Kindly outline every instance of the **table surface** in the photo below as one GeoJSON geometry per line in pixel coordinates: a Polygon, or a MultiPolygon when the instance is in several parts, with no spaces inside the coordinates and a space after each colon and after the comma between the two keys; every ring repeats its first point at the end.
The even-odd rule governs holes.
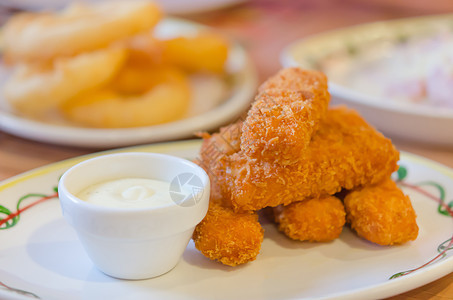
{"type": "MultiPolygon", "coordinates": [[[[362,1],[358,0],[335,0],[302,1],[292,0],[276,1],[269,0],[265,1],[250,1],[236,6],[213,12],[196,15],[185,16],[193,20],[216,28],[221,32],[240,41],[248,50],[257,67],[261,82],[280,69],[278,57],[283,47],[292,41],[306,36],[324,31],[367,22],[440,13],[453,12],[453,3],[448,0],[414,1],[405,0],[401,1],[379,0],[362,1]]],[[[49,163],[97,151],[102,149],[89,149],[65,147],[41,143],[22,139],[0,132],[0,180],[49,163]]],[[[445,277],[416,289],[388,299],[453,299],[453,272],[445,277]]],[[[432,159],[453,168],[453,149],[444,149],[397,140],[393,140],[394,144],[401,150],[411,152],[432,159]]],[[[0,7],[0,22],[4,21],[12,10],[0,7]]]]}

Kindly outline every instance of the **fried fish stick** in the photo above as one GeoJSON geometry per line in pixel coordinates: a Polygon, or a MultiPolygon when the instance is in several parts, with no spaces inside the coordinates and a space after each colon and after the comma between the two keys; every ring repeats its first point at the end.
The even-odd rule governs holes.
{"type": "Polygon", "coordinates": [[[216,260],[226,265],[235,266],[255,260],[260,250],[263,239],[263,230],[259,222],[257,213],[252,212],[236,213],[230,208],[226,208],[215,201],[212,201],[206,216],[201,223],[196,226],[193,236],[195,247],[205,256],[212,260],[216,260]]]}
{"type": "Polygon", "coordinates": [[[382,182],[373,186],[369,186],[354,190],[345,197],[344,202],[347,215],[346,218],[352,229],[356,231],[358,235],[374,243],[381,245],[388,245],[401,244],[416,239],[418,235],[418,227],[416,221],[416,215],[410,201],[409,197],[405,195],[391,179],[387,179],[382,182]]]}
{"type": "Polygon", "coordinates": [[[224,185],[224,180],[227,176],[225,166],[225,162],[229,156],[239,151],[240,151],[240,138],[242,131],[242,122],[240,121],[221,128],[220,128],[219,132],[212,135],[205,133],[201,134],[203,141],[199,154],[199,156],[196,163],[202,167],[206,171],[210,178],[211,188],[211,199],[221,199],[222,204],[227,207],[231,207],[231,201],[224,201],[223,195],[226,193],[226,188],[224,185]]]}
{"type": "Polygon", "coordinates": [[[206,133],[200,134],[203,138],[203,142],[200,151],[199,155],[201,160],[208,165],[218,163],[215,161],[224,156],[232,155],[240,150],[240,138],[242,134],[242,122],[238,121],[227,126],[220,128],[219,132],[212,135],[206,133]]]}
{"type": "Polygon", "coordinates": [[[314,242],[327,242],[338,238],[342,231],[345,221],[345,212],[343,204],[339,199],[333,196],[325,196],[327,197],[315,198],[307,200],[293,203],[287,206],[279,206],[274,208],[274,219],[277,224],[280,231],[290,238],[296,240],[314,242]]]}
{"type": "MultiPolygon", "coordinates": [[[[263,237],[263,230],[258,221],[258,214],[253,212],[236,213],[230,208],[226,206],[229,202],[223,201],[222,194],[223,188],[217,179],[217,175],[209,171],[216,169],[218,164],[222,164],[224,159],[228,156],[240,150],[240,136],[242,123],[238,122],[220,129],[220,132],[213,135],[203,134],[204,141],[201,148],[199,157],[196,162],[198,164],[206,170],[210,178],[211,185],[210,206],[207,214],[201,223],[196,226],[193,236],[196,248],[201,251],[203,255],[213,260],[217,260],[226,265],[233,266],[246,263],[255,259],[259,253],[263,237]]],[[[222,170],[222,177],[225,177],[224,169],[218,167],[218,171],[222,170]]]]}
{"type": "Polygon", "coordinates": [[[343,188],[352,189],[361,186],[375,184],[389,177],[397,168],[399,153],[389,140],[371,126],[353,110],[343,107],[329,110],[301,160],[293,165],[283,166],[249,158],[240,151],[225,157],[210,170],[223,188],[224,198],[228,200],[235,211],[252,210],[258,210],[267,206],[287,205],[295,201],[311,198],[318,198],[324,195],[332,195],[338,192],[343,188]]]}
{"type": "Polygon", "coordinates": [[[327,88],[327,79],[325,75],[317,71],[303,70],[299,68],[288,68],[281,71],[262,85],[254,103],[249,111],[242,128],[243,132],[241,139],[241,148],[249,157],[285,165],[290,165],[300,160],[309,143],[312,136],[318,127],[319,122],[326,114],[330,98],[327,88]]]}

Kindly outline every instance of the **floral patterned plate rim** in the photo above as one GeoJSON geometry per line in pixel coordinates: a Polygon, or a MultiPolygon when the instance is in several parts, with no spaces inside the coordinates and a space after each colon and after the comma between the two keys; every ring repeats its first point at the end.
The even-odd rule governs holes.
{"type": "MultiPolygon", "coordinates": [[[[330,243],[316,244],[291,241],[277,231],[274,225],[264,221],[265,237],[260,254],[256,261],[240,267],[231,268],[209,260],[200,254],[191,241],[176,268],[161,277],[140,281],[128,281],[111,278],[97,270],[86,255],[73,230],[63,219],[55,189],[59,178],[66,169],[78,162],[107,152],[102,152],[66,160],[36,169],[11,178],[0,183],[0,266],[0,298],[17,299],[96,299],[102,297],[110,298],[147,299],[151,298],[166,299],[277,299],[312,298],[339,299],[371,299],[389,297],[418,287],[448,274],[453,270],[452,219],[451,211],[453,204],[453,170],[427,159],[408,153],[402,153],[399,171],[394,174],[394,178],[410,196],[418,216],[417,220],[420,230],[417,240],[401,246],[387,247],[377,246],[359,238],[346,227],[338,240],[330,243]]],[[[200,140],[184,141],[132,147],[108,151],[108,153],[133,151],[166,153],[190,159],[196,158],[201,144],[200,140]]]]}

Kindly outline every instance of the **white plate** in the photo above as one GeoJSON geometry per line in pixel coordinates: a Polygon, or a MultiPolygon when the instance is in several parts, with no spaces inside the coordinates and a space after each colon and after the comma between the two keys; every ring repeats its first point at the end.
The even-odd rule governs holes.
{"type": "MultiPolygon", "coordinates": [[[[354,64],[353,55],[371,48],[384,50],[375,52],[376,57],[390,55],[392,47],[403,39],[434,34],[442,30],[451,30],[453,23],[453,14],[437,16],[422,17],[366,24],[333,31],[306,38],[295,42],[285,48],[280,57],[281,64],[286,67],[298,65],[310,69],[322,69],[322,63],[334,55],[350,56],[349,64],[354,64]]],[[[332,103],[345,103],[349,106],[358,110],[372,124],[389,136],[416,141],[452,147],[453,143],[453,109],[393,101],[385,101],[384,99],[350,89],[333,80],[329,80],[329,89],[332,95],[332,103]]]]}
{"type": "MultiPolygon", "coordinates": [[[[190,137],[193,136],[194,132],[212,129],[231,121],[247,109],[255,93],[258,80],[256,70],[244,49],[238,44],[232,44],[226,66],[231,80],[231,86],[228,97],[214,108],[206,112],[173,122],[154,126],[119,129],[98,129],[46,123],[24,118],[13,113],[6,108],[0,108],[0,129],[11,134],[38,141],[66,145],[88,147],[114,147],[146,143],[190,137]]],[[[156,35],[165,37],[192,34],[206,27],[195,23],[178,19],[170,18],[159,23],[156,29],[156,35]]],[[[209,100],[210,95],[205,95],[206,99],[209,100]]],[[[200,102],[201,106],[206,105],[200,102]]]]}
{"type": "MultiPolygon", "coordinates": [[[[401,246],[387,247],[378,246],[361,239],[346,228],[338,239],[330,243],[305,243],[290,240],[278,232],[272,224],[264,223],[265,235],[260,254],[256,260],[243,266],[231,268],[209,260],[199,253],[191,241],[178,265],[170,272],[158,278],[140,281],[124,281],[108,277],[94,267],[78,241],[75,233],[62,217],[58,200],[51,199],[36,205],[22,213],[17,224],[8,229],[1,230],[0,257],[0,282],[10,287],[33,293],[44,299],[262,299],[324,298],[329,299],[376,299],[390,296],[410,290],[430,282],[450,273],[453,269],[453,251],[448,252],[445,257],[408,275],[389,280],[393,274],[419,267],[437,255],[437,248],[442,242],[452,238],[452,218],[438,213],[438,203],[412,188],[404,188],[411,198],[418,217],[417,221],[420,229],[417,240],[401,246]]],[[[25,173],[0,183],[0,204],[14,212],[19,198],[29,193],[52,194],[60,176],[67,168],[94,155],[89,155],[54,164],[25,173]]],[[[429,181],[443,187],[447,200],[453,199],[453,170],[420,157],[403,152],[401,164],[407,171],[406,183],[414,184],[429,181]]],[[[166,153],[195,159],[200,146],[200,140],[193,140],[122,149],[117,151],[137,151],[166,153]]],[[[27,298],[0,286],[0,298],[27,298]]],[[[431,186],[421,186],[424,190],[438,198],[440,190],[431,186]]],[[[20,208],[33,203],[39,198],[25,199],[20,208]]]]}

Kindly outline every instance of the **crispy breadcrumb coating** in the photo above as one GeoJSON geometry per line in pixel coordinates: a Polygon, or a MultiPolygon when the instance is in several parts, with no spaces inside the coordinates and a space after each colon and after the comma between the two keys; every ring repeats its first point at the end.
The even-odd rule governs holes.
{"type": "Polygon", "coordinates": [[[260,250],[263,237],[263,230],[258,221],[258,215],[254,212],[235,213],[232,209],[228,207],[230,201],[223,201],[222,190],[222,186],[216,177],[221,173],[223,178],[226,176],[224,170],[217,165],[222,164],[224,159],[230,155],[240,150],[240,139],[242,123],[238,122],[225,127],[221,128],[219,132],[213,135],[205,134],[202,135],[204,139],[200,152],[200,158],[195,162],[206,170],[210,178],[211,186],[210,205],[206,216],[201,223],[197,225],[193,235],[193,239],[196,247],[204,256],[230,266],[235,266],[255,260],[260,250]],[[212,173],[212,170],[217,170],[216,174],[212,173]]]}
{"type": "Polygon", "coordinates": [[[215,177],[220,186],[225,200],[230,201],[234,211],[257,210],[269,206],[287,205],[293,202],[311,198],[318,198],[324,195],[332,195],[344,188],[349,190],[361,186],[375,184],[389,177],[397,168],[399,153],[389,140],[371,126],[355,111],[342,106],[330,109],[313,138],[304,156],[300,161],[293,165],[283,166],[250,158],[241,151],[223,157],[210,171],[215,177]]]}
{"type": "Polygon", "coordinates": [[[319,121],[325,116],[330,98],[327,88],[327,79],[325,75],[317,71],[303,70],[299,68],[288,68],[281,71],[276,75],[267,80],[260,88],[256,99],[248,113],[242,127],[241,148],[248,157],[285,165],[292,164],[300,160],[308,145],[313,134],[318,127],[319,121]]]}
{"type": "MultiPolygon", "coordinates": [[[[397,168],[399,153],[388,139],[378,132],[354,111],[343,107],[332,108],[326,112],[329,98],[325,76],[319,73],[294,68],[284,70],[263,84],[255,101],[245,121],[235,123],[220,129],[219,133],[201,135],[204,139],[197,163],[206,170],[211,180],[211,192],[210,207],[204,220],[196,227],[193,237],[196,248],[209,258],[231,266],[242,264],[255,259],[259,252],[263,238],[263,230],[258,221],[257,210],[268,206],[274,207],[273,214],[280,230],[293,239],[307,241],[331,241],[339,236],[345,223],[345,210],[342,201],[332,195],[342,190],[366,191],[370,186],[386,180],[397,168]]],[[[354,230],[363,227],[361,221],[374,216],[372,211],[363,211],[364,216],[359,217],[351,214],[350,221],[354,230]]],[[[358,202],[351,206],[351,212],[359,211],[356,207],[375,207],[373,198],[368,205],[358,202]]],[[[386,208],[382,206],[379,214],[386,215],[386,208]]],[[[395,215],[391,208],[389,216],[395,215]]]]}
{"type": "Polygon", "coordinates": [[[255,260],[260,250],[263,239],[263,230],[259,222],[257,213],[252,212],[236,213],[230,209],[226,208],[215,202],[211,202],[208,212],[206,216],[201,223],[197,225],[193,235],[193,239],[196,247],[203,255],[213,260],[217,260],[226,265],[235,266],[255,260]]]}
{"type": "Polygon", "coordinates": [[[333,196],[325,196],[327,197],[314,198],[307,200],[293,203],[287,206],[279,206],[274,208],[274,218],[280,231],[290,238],[295,240],[315,242],[327,242],[338,238],[342,231],[345,221],[345,212],[343,204],[339,199],[333,196]]]}
{"type": "Polygon", "coordinates": [[[206,133],[200,134],[203,138],[203,142],[200,150],[199,157],[196,162],[199,165],[206,171],[210,178],[211,188],[211,201],[214,200],[226,207],[231,207],[231,201],[225,201],[223,196],[226,192],[223,182],[228,176],[224,167],[226,161],[230,155],[240,151],[240,138],[242,131],[242,122],[237,122],[221,128],[219,132],[212,135],[206,133]]]}
{"type": "Polygon", "coordinates": [[[418,227],[416,223],[416,215],[410,201],[409,197],[405,195],[391,179],[387,179],[377,185],[364,187],[351,192],[345,197],[344,202],[347,215],[347,220],[352,229],[356,231],[358,235],[374,243],[381,245],[388,245],[401,244],[416,239],[418,234],[418,227]]]}

